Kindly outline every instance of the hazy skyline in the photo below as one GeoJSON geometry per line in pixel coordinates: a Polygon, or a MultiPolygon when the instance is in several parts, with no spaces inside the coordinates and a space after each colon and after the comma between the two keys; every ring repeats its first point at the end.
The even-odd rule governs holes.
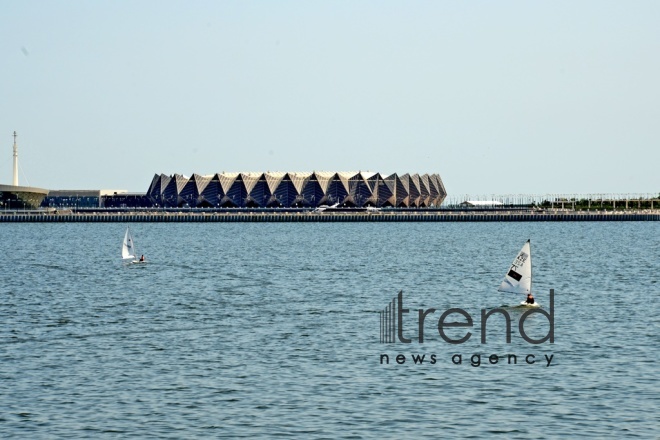
{"type": "Polygon", "coordinates": [[[18,132],[20,183],[52,189],[122,189],[145,192],[154,173],[208,174],[225,171],[358,171],[440,173],[450,196],[460,194],[660,192],[657,165],[660,161],[660,57],[660,3],[647,1],[519,2],[436,2],[170,1],[5,1],[0,4],[0,85],[0,183],[11,183],[13,130],[18,132]]]}

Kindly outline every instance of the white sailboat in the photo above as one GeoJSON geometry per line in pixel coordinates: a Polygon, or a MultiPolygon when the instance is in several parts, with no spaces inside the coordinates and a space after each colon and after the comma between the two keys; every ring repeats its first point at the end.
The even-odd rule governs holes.
{"type": "MultiPolygon", "coordinates": [[[[531,248],[530,240],[527,241],[513,261],[500,286],[497,291],[520,294],[527,294],[531,293],[532,285],[532,271],[531,248]]],[[[530,304],[523,300],[520,305],[535,307],[540,307],[537,302],[530,304]]]]}
{"type": "Polygon", "coordinates": [[[137,257],[137,253],[135,248],[135,244],[130,231],[129,227],[127,227],[125,235],[123,240],[122,247],[122,258],[125,260],[132,260],[132,262],[139,262],[137,257]]]}

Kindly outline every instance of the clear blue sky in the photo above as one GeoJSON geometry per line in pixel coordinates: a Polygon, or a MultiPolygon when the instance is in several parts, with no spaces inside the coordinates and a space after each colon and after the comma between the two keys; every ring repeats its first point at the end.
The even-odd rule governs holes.
{"type": "Polygon", "coordinates": [[[0,8],[0,183],[11,183],[12,131],[19,132],[21,183],[53,189],[122,189],[145,192],[154,173],[207,174],[224,171],[310,171],[314,170],[440,173],[450,194],[659,192],[660,184],[660,2],[656,1],[187,1],[64,1],[2,0],[0,8]]]}

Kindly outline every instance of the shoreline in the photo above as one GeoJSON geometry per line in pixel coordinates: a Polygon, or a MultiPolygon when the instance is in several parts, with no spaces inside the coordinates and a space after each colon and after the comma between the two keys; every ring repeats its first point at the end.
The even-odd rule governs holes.
{"type": "Polygon", "coordinates": [[[241,213],[226,212],[146,211],[102,212],[77,212],[67,211],[53,212],[33,211],[6,213],[0,213],[0,223],[36,223],[85,222],[298,222],[537,222],[560,221],[660,221],[660,210],[616,211],[590,212],[565,210],[519,211],[510,211],[479,212],[407,211],[402,212],[390,211],[366,212],[276,212],[272,211],[241,213]]]}

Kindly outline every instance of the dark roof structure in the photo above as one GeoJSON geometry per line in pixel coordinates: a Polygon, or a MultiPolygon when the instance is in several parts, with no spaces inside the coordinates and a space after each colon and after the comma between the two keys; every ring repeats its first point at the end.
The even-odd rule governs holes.
{"type": "Polygon", "coordinates": [[[365,172],[277,172],[255,173],[223,173],[205,176],[194,174],[190,178],[177,174],[170,176],[162,174],[154,176],[147,192],[147,196],[155,206],[170,207],[302,207],[314,207],[337,204],[350,207],[407,207],[405,208],[440,206],[447,194],[439,174],[404,174],[400,176],[396,173],[384,176],[379,173],[365,172]]]}

